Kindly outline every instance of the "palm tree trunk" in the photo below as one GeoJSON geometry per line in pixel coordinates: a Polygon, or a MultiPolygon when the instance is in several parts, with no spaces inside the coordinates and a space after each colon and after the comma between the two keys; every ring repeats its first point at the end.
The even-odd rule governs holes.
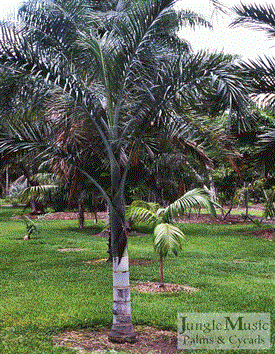
{"type": "Polygon", "coordinates": [[[249,210],[248,201],[248,183],[246,182],[244,182],[244,189],[245,187],[244,197],[245,211],[246,209],[245,215],[245,219],[249,218],[248,217],[249,210]]]}
{"type": "Polygon", "coordinates": [[[129,262],[128,258],[127,247],[119,263],[119,257],[113,257],[113,323],[111,331],[109,335],[109,340],[113,342],[123,343],[128,342],[132,343],[136,341],[136,337],[135,333],[133,329],[131,313],[130,293],[129,272],[129,262]]]}
{"type": "Polygon", "coordinates": [[[8,195],[9,189],[9,169],[7,166],[6,171],[6,179],[5,192],[3,193],[6,197],[8,195]]]}
{"type": "Polygon", "coordinates": [[[210,183],[209,191],[210,197],[212,202],[216,202],[217,201],[216,190],[212,175],[212,174],[209,170],[208,175],[210,183]]]}
{"type": "Polygon", "coordinates": [[[84,227],[85,216],[84,215],[85,210],[84,203],[84,197],[83,192],[82,192],[78,200],[78,217],[79,225],[79,229],[83,229],[84,227]]]}
{"type": "Polygon", "coordinates": [[[233,207],[234,201],[234,197],[236,192],[236,188],[234,188],[234,192],[232,194],[230,201],[230,205],[228,210],[224,216],[223,215],[223,220],[225,220],[226,219],[228,215],[230,215],[231,212],[233,207]]]}
{"type": "Polygon", "coordinates": [[[163,257],[164,256],[160,255],[160,287],[163,287],[164,289],[164,285],[163,270],[163,257]]]}
{"type": "Polygon", "coordinates": [[[125,203],[124,196],[120,189],[121,175],[120,167],[116,167],[111,170],[112,196],[112,206],[109,211],[110,215],[111,241],[111,250],[113,258],[113,324],[109,336],[109,340],[113,342],[123,343],[126,342],[136,342],[136,336],[133,329],[131,313],[130,293],[129,270],[129,264],[127,248],[126,226],[125,209],[125,203]]]}

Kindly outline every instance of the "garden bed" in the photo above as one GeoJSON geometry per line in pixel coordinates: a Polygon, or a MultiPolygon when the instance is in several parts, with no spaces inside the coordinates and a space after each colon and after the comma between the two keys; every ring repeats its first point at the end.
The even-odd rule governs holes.
{"type": "Polygon", "coordinates": [[[121,344],[113,343],[108,340],[108,336],[110,332],[109,328],[92,329],[82,330],[75,330],[61,333],[53,338],[53,342],[55,346],[64,346],[75,349],[80,353],[103,353],[108,350],[114,353],[121,351],[131,351],[132,353],[145,354],[172,354],[177,353],[177,335],[175,331],[162,330],[147,326],[136,326],[135,330],[137,337],[136,343],[125,343],[121,344]]]}

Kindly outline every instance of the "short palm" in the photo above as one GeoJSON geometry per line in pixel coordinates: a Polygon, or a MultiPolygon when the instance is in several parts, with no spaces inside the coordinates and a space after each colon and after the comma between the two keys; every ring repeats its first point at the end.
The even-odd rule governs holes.
{"type": "Polygon", "coordinates": [[[215,205],[217,206],[217,204],[212,202],[206,192],[201,189],[195,189],[188,192],[165,208],[161,208],[159,204],[153,203],[147,203],[143,201],[134,201],[128,209],[127,213],[128,217],[139,222],[145,222],[154,226],[154,245],[155,251],[160,255],[160,282],[163,287],[163,260],[171,250],[176,256],[181,249],[181,241],[185,239],[183,232],[173,224],[173,220],[177,218],[181,214],[197,207],[207,208],[213,216],[216,216],[215,205]]]}

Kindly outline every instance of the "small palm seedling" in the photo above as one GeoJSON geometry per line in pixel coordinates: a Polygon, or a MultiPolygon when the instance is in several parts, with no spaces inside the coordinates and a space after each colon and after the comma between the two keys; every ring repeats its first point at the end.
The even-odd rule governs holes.
{"type": "Polygon", "coordinates": [[[22,219],[24,220],[26,227],[27,234],[23,237],[23,241],[28,240],[33,236],[38,234],[38,228],[35,221],[31,219],[27,216],[26,215],[22,215],[22,219]]]}
{"type": "Polygon", "coordinates": [[[176,255],[182,249],[181,241],[185,239],[183,232],[173,224],[173,220],[177,218],[186,211],[188,212],[193,208],[206,208],[211,212],[212,216],[216,216],[215,206],[221,207],[219,205],[211,201],[209,196],[203,189],[193,189],[185,194],[167,207],[162,209],[159,204],[153,203],[149,203],[139,200],[133,202],[127,209],[127,217],[140,222],[145,222],[152,225],[154,228],[154,248],[160,257],[160,287],[164,287],[163,274],[163,262],[170,251],[176,255]]]}

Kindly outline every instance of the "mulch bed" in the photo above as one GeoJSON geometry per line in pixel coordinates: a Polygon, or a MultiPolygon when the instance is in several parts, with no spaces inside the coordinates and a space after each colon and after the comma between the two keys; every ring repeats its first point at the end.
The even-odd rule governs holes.
{"type": "MultiPolygon", "coordinates": [[[[216,219],[209,214],[199,214],[201,215],[193,214],[190,215],[184,215],[179,217],[178,221],[185,223],[195,223],[218,224],[232,224],[247,223],[247,224],[251,223],[251,220],[246,220],[240,215],[229,215],[225,220],[220,214],[216,219]]],[[[29,214],[27,216],[32,219],[38,218],[42,220],[78,220],[78,213],[74,212],[57,212],[55,213],[47,213],[43,215],[38,216],[29,214]]],[[[84,212],[85,219],[94,221],[95,217],[94,213],[84,212]]],[[[106,212],[97,212],[97,220],[106,220],[106,212]]],[[[275,220],[268,219],[263,221],[263,224],[274,224],[275,220]]],[[[108,237],[107,232],[102,231],[101,237],[108,237]]],[[[21,219],[21,215],[11,217],[14,219],[21,219]]],[[[252,217],[255,219],[260,220],[260,217],[252,217]]],[[[135,234],[131,232],[130,235],[135,234]]]]}
{"type": "Polygon", "coordinates": [[[104,353],[108,350],[109,351],[113,350],[114,353],[122,351],[131,351],[132,353],[145,354],[151,353],[158,354],[173,354],[177,353],[177,335],[175,331],[162,330],[147,326],[136,326],[135,330],[137,337],[136,343],[125,343],[121,344],[113,343],[108,340],[108,337],[110,330],[109,328],[89,329],[65,332],[53,337],[53,344],[56,346],[64,346],[75,349],[80,353],[104,353]]]}
{"type": "MultiPolygon", "coordinates": [[[[244,220],[244,218],[240,215],[228,215],[225,219],[220,215],[218,215],[216,219],[210,214],[202,214],[198,216],[193,214],[189,216],[184,215],[180,217],[178,220],[179,222],[192,224],[195,223],[216,224],[220,224],[224,225],[229,224],[250,224],[253,222],[249,219],[244,220]]],[[[275,220],[269,219],[267,220],[263,220],[262,224],[275,224],[275,220]]],[[[253,216],[253,219],[261,221],[261,217],[259,217],[253,216]]]]}
{"type": "Polygon", "coordinates": [[[140,282],[131,286],[131,288],[141,293],[165,293],[192,292],[196,292],[200,290],[197,288],[190,287],[185,285],[174,284],[168,283],[164,283],[164,287],[160,287],[160,284],[155,282],[151,282],[147,281],[149,282],[140,282]]]}
{"type": "Polygon", "coordinates": [[[275,240],[275,229],[264,229],[260,230],[256,230],[251,232],[251,234],[258,236],[258,237],[267,239],[271,241],[275,240]]]}
{"type": "MultiPolygon", "coordinates": [[[[229,215],[225,220],[220,214],[216,219],[209,214],[203,214],[199,215],[191,214],[190,216],[186,215],[181,216],[178,221],[182,223],[189,224],[201,223],[218,225],[219,224],[223,225],[230,224],[250,224],[253,222],[250,219],[244,220],[241,215],[229,215]]],[[[27,215],[31,218],[34,219],[38,218],[42,220],[78,220],[78,213],[70,212],[57,212],[55,213],[48,213],[44,215],[35,216],[33,215],[27,215]]],[[[261,229],[259,230],[250,232],[250,234],[263,238],[267,239],[271,241],[275,239],[275,233],[274,229],[261,229]]],[[[106,220],[106,212],[98,212],[97,215],[98,220],[106,220]]],[[[275,220],[269,219],[267,220],[263,220],[262,225],[275,225],[275,220]]],[[[104,230],[98,234],[99,237],[108,238],[110,233],[106,230],[104,230]]],[[[85,219],[90,220],[94,220],[94,213],[85,213],[85,219]]],[[[129,237],[139,235],[143,235],[134,231],[130,231],[128,234],[129,237]]],[[[14,219],[22,219],[21,215],[11,217],[14,219]]],[[[263,206],[257,206],[253,209],[261,209],[263,206]]],[[[253,217],[254,219],[261,220],[261,217],[253,217]]],[[[71,249],[69,250],[63,250],[66,251],[77,251],[71,249]]]]}
{"type": "MultiPolygon", "coordinates": [[[[53,213],[49,213],[38,215],[40,216],[28,214],[27,216],[32,219],[36,219],[38,218],[42,220],[77,220],[78,218],[78,213],[76,212],[57,212],[53,213]]],[[[97,214],[97,218],[98,220],[102,220],[106,219],[106,212],[98,212],[97,214]]],[[[95,214],[93,213],[85,212],[84,214],[84,218],[87,219],[95,219],[95,214]]],[[[21,219],[21,215],[11,217],[14,219],[21,219]]]]}

